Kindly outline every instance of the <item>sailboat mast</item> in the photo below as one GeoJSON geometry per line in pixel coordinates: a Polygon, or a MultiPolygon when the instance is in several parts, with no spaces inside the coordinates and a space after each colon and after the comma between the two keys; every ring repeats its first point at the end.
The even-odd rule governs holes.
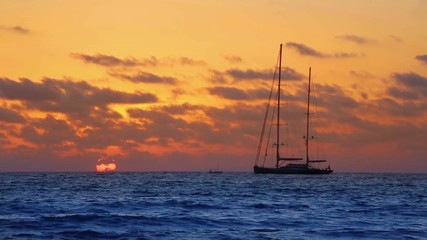
{"type": "Polygon", "coordinates": [[[305,140],[306,150],[306,164],[308,167],[309,161],[309,128],[310,106],[310,102],[311,84],[311,67],[309,67],[309,74],[307,99],[307,108],[306,131],[306,136],[305,140]]]}
{"type": "Polygon", "coordinates": [[[280,44],[279,66],[278,73],[278,86],[277,109],[277,126],[276,145],[276,168],[280,167],[279,166],[280,156],[279,152],[280,142],[280,135],[279,131],[280,125],[280,102],[281,84],[281,73],[282,55],[282,44],[280,44]]]}

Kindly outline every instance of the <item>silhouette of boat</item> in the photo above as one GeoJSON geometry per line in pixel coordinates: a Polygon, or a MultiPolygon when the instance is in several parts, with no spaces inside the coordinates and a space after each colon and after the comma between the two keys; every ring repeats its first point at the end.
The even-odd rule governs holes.
{"type": "Polygon", "coordinates": [[[219,164],[217,164],[217,166],[216,170],[210,170],[209,173],[214,174],[220,174],[223,172],[219,170],[219,164]]]}
{"type": "Polygon", "coordinates": [[[282,44],[280,44],[278,71],[278,77],[277,90],[273,89],[274,83],[274,79],[266,112],[260,138],[256,160],[254,167],[254,173],[259,174],[329,174],[333,172],[329,165],[327,168],[318,168],[313,166],[313,163],[319,163],[326,162],[326,160],[311,160],[309,157],[309,141],[315,137],[309,137],[310,115],[310,98],[311,76],[311,66],[309,69],[309,75],[307,95],[306,132],[306,136],[304,136],[305,144],[305,163],[303,158],[289,157],[281,157],[280,152],[280,122],[281,92],[282,44]],[[277,91],[276,118],[276,143],[274,144],[276,152],[275,167],[266,167],[264,166],[267,153],[266,153],[261,167],[258,164],[260,157],[261,149],[263,145],[263,140],[271,98],[274,91],[277,91]],[[292,163],[296,161],[298,163],[292,163]]]}

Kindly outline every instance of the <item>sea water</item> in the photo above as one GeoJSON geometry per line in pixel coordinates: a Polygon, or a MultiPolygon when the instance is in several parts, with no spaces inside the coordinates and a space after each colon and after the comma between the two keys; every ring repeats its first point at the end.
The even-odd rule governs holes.
{"type": "Polygon", "coordinates": [[[0,239],[7,239],[354,239],[427,239],[427,174],[366,174],[336,173],[321,176],[297,175],[258,175],[251,173],[226,173],[220,174],[198,173],[138,173],[117,172],[113,173],[0,173],[0,239]]]}

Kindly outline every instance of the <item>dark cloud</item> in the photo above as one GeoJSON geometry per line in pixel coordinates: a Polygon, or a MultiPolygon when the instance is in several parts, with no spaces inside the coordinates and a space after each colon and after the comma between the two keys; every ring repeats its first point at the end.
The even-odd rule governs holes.
{"type": "Polygon", "coordinates": [[[158,83],[171,84],[173,85],[177,83],[177,79],[173,78],[174,77],[160,76],[151,73],[140,71],[139,73],[131,76],[130,75],[114,73],[110,73],[111,76],[123,79],[130,81],[134,83],[158,83]]]}
{"type": "Polygon", "coordinates": [[[169,58],[160,59],[154,56],[149,57],[142,60],[138,60],[134,58],[128,58],[122,59],[115,56],[102,54],[89,55],[80,53],[71,53],[70,56],[75,59],[82,60],[84,63],[88,63],[98,65],[105,67],[126,67],[145,66],[149,66],[154,67],[162,65],[169,66],[177,65],[190,66],[203,66],[207,64],[203,61],[199,60],[195,60],[189,57],[169,58]]]}
{"type": "Polygon", "coordinates": [[[6,27],[2,26],[4,27],[0,27],[0,31],[1,30],[12,32],[19,34],[29,34],[30,32],[30,30],[21,26],[6,27]]]}
{"type": "Polygon", "coordinates": [[[388,97],[380,98],[373,103],[377,106],[378,111],[388,116],[393,117],[403,117],[407,118],[420,117],[426,112],[427,108],[427,104],[423,103],[419,104],[410,100],[414,100],[413,97],[405,94],[401,94],[397,96],[401,101],[403,99],[408,101],[400,102],[388,97]]]}
{"type": "Polygon", "coordinates": [[[392,86],[394,87],[389,87],[386,91],[387,95],[391,96],[395,98],[402,99],[411,100],[415,100],[419,99],[419,95],[414,93],[413,91],[409,91],[409,90],[396,87],[392,86]]]}
{"type": "MultiPolygon", "coordinates": [[[[189,138],[195,133],[191,130],[201,123],[196,123],[190,124],[180,118],[176,118],[169,114],[168,113],[156,110],[147,110],[132,108],[127,110],[128,116],[134,119],[139,119],[143,123],[144,129],[144,134],[147,138],[154,137],[159,139],[163,139],[163,143],[167,145],[169,141],[183,141],[189,138]]],[[[208,132],[210,128],[206,123],[205,126],[205,131],[208,132]]]]}
{"type": "Polygon", "coordinates": [[[0,78],[0,97],[12,100],[42,101],[53,100],[59,98],[61,94],[60,90],[54,85],[42,84],[34,82],[28,79],[20,79],[20,82],[15,81],[5,78],[0,78]]]}
{"type": "Polygon", "coordinates": [[[214,87],[208,89],[209,93],[213,95],[217,95],[224,98],[232,100],[248,100],[249,98],[249,94],[244,91],[240,89],[232,87],[214,87]]]}
{"type": "Polygon", "coordinates": [[[66,120],[58,119],[48,114],[44,119],[37,119],[32,121],[30,125],[25,126],[21,131],[20,136],[27,141],[29,141],[38,144],[49,144],[51,148],[53,145],[61,145],[67,141],[74,142],[76,139],[76,131],[66,120]]]}
{"type": "Polygon", "coordinates": [[[406,73],[396,73],[392,74],[392,78],[397,82],[397,84],[403,87],[409,91],[413,92],[413,94],[418,94],[422,96],[427,97],[427,77],[425,77],[416,73],[410,72],[406,73]]]}
{"type": "Polygon", "coordinates": [[[336,38],[347,41],[362,45],[371,44],[375,43],[376,41],[372,39],[370,39],[360,36],[350,34],[346,34],[344,35],[336,36],[336,38]]]}
{"type": "Polygon", "coordinates": [[[177,62],[177,63],[182,65],[197,66],[203,66],[207,64],[205,62],[200,60],[196,60],[186,57],[181,57],[177,59],[172,60],[174,61],[172,62],[177,62]]]}
{"type": "Polygon", "coordinates": [[[193,105],[189,103],[184,103],[182,104],[176,104],[165,106],[162,107],[162,110],[170,114],[176,114],[181,115],[193,112],[198,110],[202,110],[204,108],[198,105],[193,105]]]}
{"type": "Polygon", "coordinates": [[[243,61],[241,57],[237,56],[233,56],[229,55],[231,56],[224,56],[225,60],[226,60],[231,63],[239,63],[243,61]]]}
{"type": "Polygon", "coordinates": [[[354,70],[350,71],[350,74],[355,77],[365,79],[367,79],[373,78],[376,77],[372,74],[368,72],[364,71],[352,71],[354,70]]]}
{"type": "Polygon", "coordinates": [[[351,53],[339,52],[340,53],[335,53],[334,56],[336,58],[354,58],[359,57],[359,55],[355,53],[351,53]]]}
{"type": "Polygon", "coordinates": [[[302,80],[306,78],[307,77],[303,74],[299,73],[295,70],[291,68],[287,67],[284,67],[282,71],[282,79],[287,80],[302,80]]]}
{"type": "Polygon", "coordinates": [[[272,79],[273,73],[271,70],[255,70],[249,69],[245,70],[235,69],[230,69],[226,71],[227,74],[232,77],[236,80],[244,80],[263,79],[272,79]]]}
{"type": "Polygon", "coordinates": [[[286,47],[291,48],[295,50],[300,54],[302,55],[315,57],[320,58],[325,58],[329,56],[325,54],[311,48],[303,44],[299,43],[292,42],[288,42],[287,44],[286,42],[286,47]]]}
{"type": "Polygon", "coordinates": [[[356,147],[366,146],[370,144],[386,143],[390,144],[409,142],[413,142],[409,133],[403,133],[407,126],[399,121],[384,124],[383,119],[394,120],[397,118],[410,119],[424,115],[427,111],[427,104],[422,101],[413,101],[413,97],[407,92],[392,92],[397,88],[407,91],[408,89],[401,84],[396,85],[392,81],[387,84],[394,86],[389,88],[389,92],[385,95],[383,94],[374,99],[359,101],[352,97],[352,93],[348,93],[341,87],[334,85],[315,85],[314,87],[317,97],[315,102],[323,109],[321,113],[317,114],[320,119],[325,118],[321,126],[328,128],[329,125],[330,130],[322,133],[324,138],[339,145],[356,147]],[[399,101],[394,99],[386,95],[389,93],[399,96],[399,101]],[[366,116],[378,116],[376,117],[370,117],[366,118],[366,116]],[[398,132],[402,133],[396,134],[398,132]]]}
{"type": "Polygon", "coordinates": [[[210,94],[219,96],[226,99],[235,100],[250,100],[265,99],[269,96],[269,91],[265,89],[258,89],[244,90],[232,87],[211,87],[213,88],[208,88],[208,90],[210,94]]]}
{"type": "Polygon", "coordinates": [[[341,59],[359,57],[359,54],[353,53],[342,52],[338,52],[333,54],[328,54],[320,52],[301,43],[289,42],[286,45],[286,47],[294,49],[301,55],[306,56],[310,56],[318,58],[343,58],[341,59]]]}
{"type": "MultiPolygon", "coordinates": [[[[314,84],[313,91],[319,97],[316,97],[316,103],[320,106],[326,109],[329,109],[338,113],[340,113],[354,109],[358,108],[359,104],[354,98],[345,93],[343,89],[339,85],[319,84],[314,84]]],[[[307,94],[303,88],[303,95],[307,94]]]]}
{"type": "Polygon", "coordinates": [[[242,144],[252,144],[258,139],[251,134],[258,134],[258,129],[253,127],[254,125],[258,126],[262,116],[263,109],[258,106],[247,105],[243,103],[236,106],[232,106],[221,108],[199,105],[198,106],[186,104],[173,106],[174,109],[179,109],[176,114],[180,115],[183,111],[189,113],[194,121],[188,122],[177,116],[173,116],[170,111],[172,109],[168,106],[148,110],[138,109],[128,109],[128,115],[133,119],[137,119],[144,125],[144,133],[147,138],[154,137],[160,140],[150,143],[161,144],[170,144],[174,142],[187,145],[192,145],[195,147],[201,147],[201,144],[233,144],[233,146],[238,146],[242,144]],[[193,111],[200,111],[205,117],[198,119],[193,111]],[[210,124],[206,123],[206,118],[210,119],[210,124]]]}
{"type": "Polygon", "coordinates": [[[139,61],[132,59],[135,61],[135,65],[147,66],[151,66],[154,67],[159,65],[160,63],[159,59],[154,56],[149,56],[151,57],[148,57],[140,61],[139,61]]]}
{"type": "Polygon", "coordinates": [[[423,55],[418,55],[414,58],[416,59],[426,64],[427,64],[427,54],[423,55]]]}
{"type": "Polygon", "coordinates": [[[404,41],[402,39],[394,35],[389,35],[390,38],[394,40],[394,41],[398,43],[402,43],[404,41]]]}
{"type": "Polygon", "coordinates": [[[241,123],[248,122],[248,124],[252,124],[255,122],[261,121],[265,110],[264,108],[257,105],[249,105],[244,103],[242,104],[232,105],[224,108],[208,107],[204,109],[207,116],[208,116],[214,121],[216,126],[227,125],[232,122],[236,122],[236,121],[241,123]]]}
{"type": "Polygon", "coordinates": [[[153,56],[150,57],[145,59],[141,61],[140,60],[140,65],[145,66],[172,66],[176,65],[187,66],[203,66],[207,65],[205,61],[200,60],[196,60],[185,56],[176,58],[162,58],[160,59],[153,56]]]}
{"type": "MultiPolygon", "coordinates": [[[[270,80],[273,78],[274,74],[271,70],[255,70],[249,69],[245,70],[235,69],[230,69],[226,71],[226,74],[232,77],[235,81],[248,80],[253,80],[257,79],[264,80],[270,80]]],[[[306,77],[302,74],[293,69],[288,67],[284,67],[282,70],[282,79],[287,80],[301,80],[305,78],[306,77]]]]}
{"type": "Polygon", "coordinates": [[[96,104],[100,103],[101,104],[107,105],[111,103],[121,104],[125,104],[127,103],[131,104],[144,103],[152,103],[158,100],[156,96],[152,94],[139,92],[132,93],[128,93],[114,90],[107,88],[98,89],[94,88],[96,89],[92,94],[88,94],[89,101],[87,102],[92,102],[96,104]]]}
{"type": "Polygon", "coordinates": [[[82,149],[89,148],[103,149],[109,146],[120,146],[125,151],[133,148],[139,146],[139,144],[144,142],[148,138],[150,137],[149,132],[142,124],[132,122],[132,123],[121,121],[109,121],[101,125],[96,125],[93,127],[85,128],[83,132],[83,136],[80,137],[76,143],[77,146],[82,149]]]}
{"type": "MultiPolygon", "coordinates": [[[[114,67],[118,66],[131,67],[136,66],[142,64],[139,62],[135,59],[131,58],[125,59],[121,59],[111,55],[98,54],[94,55],[89,55],[78,53],[71,53],[70,56],[76,59],[82,60],[83,62],[108,67],[114,67]]],[[[155,61],[157,59],[148,59],[151,61],[155,61]]]]}
{"type": "Polygon", "coordinates": [[[84,112],[91,111],[93,107],[105,107],[110,104],[131,104],[156,102],[158,99],[154,94],[137,92],[131,93],[118,91],[107,88],[99,88],[91,85],[86,82],[78,82],[50,79],[45,78],[41,83],[33,82],[27,79],[22,79],[18,82],[7,79],[0,79],[0,97],[12,100],[22,100],[28,107],[37,109],[42,111],[55,112],[84,112]]]}
{"type": "Polygon", "coordinates": [[[23,123],[26,121],[24,117],[19,113],[15,111],[5,108],[0,107],[0,121],[12,123],[23,123]]]}
{"type": "Polygon", "coordinates": [[[208,79],[211,82],[217,84],[227,84],[229,81],[227,74],[223,72],[217,70],[211,69],[209,71],[209,75],[210,75],[208,79]]]}

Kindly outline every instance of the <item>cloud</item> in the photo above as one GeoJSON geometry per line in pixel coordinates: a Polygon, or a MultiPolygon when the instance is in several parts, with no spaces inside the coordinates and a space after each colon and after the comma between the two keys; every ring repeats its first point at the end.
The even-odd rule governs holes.
{"type": "Polygon", "coordinates": [[[203,61],[199,60],[195,60],[191,58],[187,57],[171,58],[166,58],[160,59],[154,56],[149,57],[142,60],[138,60],[134,58],[128,58],[122,59],[115,56],[102,54],[89,55],[80,53],[72,53],[69,55],[73,58],[83,61],[84,63],[88,63],[98,65],[105,67],[125,67],[148,66],[154,67],[159,66],[172,66],[177,64],[184,66],[203,66],[207,64],[203,61]]]}
{"type": "Polygon", "coordinates": [[[212,88],[208,88],[209,93],[213,95],[217,95],[224,98],[234,100],[245,100],[249,99],[249,94],[244,91],[240,89],[232,87],[214,87],[212,88]]]}
{"type": "Polygon", "coordinates": [[[287,80],[302,80],[306,78],[307,77],[303,74],[299,73],[295,70],[291,68],[287,67],[284,67],[282,71],[282,79],[287,80]]]}
{"type": "Polygon", "coordinates": [[[347,41],[361,45],[371,44],[376,43],[376,41],[372,39],[365,38],[361,36],[349,34],[345,34],[345,35],[336,36],[336,38],[347,41]]]}
{"type": "Polygon", "coordinates": [[[355,58],[359,56],[359,55],[355,53],[351,53],[339,52],[340,53],[335,53],[334,56],[336,58],[355,58]]]}
{"type": "Polygon", "coordinates": [[[416,100],[420,98],[419,97],[418,94],[414,94],[414,92],[409,90],[400,88],[398,87],[393,86],[388,88],[387,89],[386,91],[387,95],[388,95],[398,99],[412,100],[416,100]]]}
{"type": "Polygon", "coordinates": [[[255,70],[249,69],[245,70],[235,69],[230,69],[226,71],[227,74],[232,77],[236,80],[244,80],[263,79],[272,79],[273,73],[271,70],[255,70]]]}
{"type": "MultiPolygon", "coordinates": [[[[210,117],[215,123],[215,125],[219,126],[233,122],[237,121],[238,122],[243,123],[247,122],[249,124],[257,123],[262,120],[262,116],[266,113],[264,108],[257,105],[250,105],[242,103],[238,104],[229,106],[224,108],[208,107],[204,109],[206,115],[210,117]]],[[[254,131],[258,134],[258,128],[254,131]]],[[[249,128],[253,129],[253,126],[249,128]]]]}
{"type": "Polygon", "coordinates": [[[152,57],[145,58],[144,60],[140,61],[138,65],[147,66],[156,66],[160,64],[160,60],[154,56],[150,56],[152,57]]]}
{"type": "MultiPolygon", "coordinates": [[[[265,109],[264,103],[238,101],[223,107],[197,105],[192,103],[176,104],[157,104],[147,108],[130,108],[126,110],[128,119],[108,107],[113,98],[117,102],[124,102],[112,91],[103,91],[85,82],[68,83],[62,80],[44,79],[41,83],[31,82],[35,87],[47,85],[59,90],[59,95],[54,94],[50,97],[30,100],[16,99],[26,104],[31,103],[61,102],[61,106],[66,107],[64,100],[57,100],[73,94],[75,105],[91,106],[91,111],[84,115],[77,116],[64,110],[65,115],[53,113],[35,117],[24,115],[25,121],[11,134],[0,130],[0,140],[4,142],[12,137],[30,145],[14,145],[13,141],[8,142],[9,152],[5,152],[5,147],[0,145],[4,157],[0,160],[11,159],[23,164],[18,155],[23,159],[36,159],[39,155],[51,159],[61,159],[66,166],[79,163],[80,170],[89,170],[94,166],[97,155],[111,147],[120,148],[119,165],[123,170],[133,170],[132,166],[137,166],[141,169],[155,168],[162,171],[167,166],[180,166],[183,156],[200,159],[190,163],[187,168],[192,169],[198,164],[205,166],[210,163],[205,161],[206,157],[215,152],[220,152],[231,159],[241,152],[246,153],[253,150],[257,143],[265,109]],[[130,159],[134,159],[132,164],[128,165],[123,164],[130,159]]],[[[350,150],[362,152],[363,148],[380,143],[390,146],[396,143],[405,145],[405,149],[422,149],[422,140],[426,133],[427,126],[401,122],[383,123],[384,117],[393,122],[395,117],[404,118],[418,116],[426,113],[426,104],[413,104],[396,99],[392,96],[387,97],[382,94],[368,101],[358,100],[346,89],[336,85],[313,84],[313,92],[317,97],[316,102],[321,111],[316,113],[316,118],[321,121],[313,124],[313,135],[319,136],[322,141],[343,151],[347,146],[352,146],[350,150]]],[[[305,84],[293,84],[294,95],[286,93],[288,110],[284,118],[289,125],[304,123],[306,94],[305,84]]],[[[264,89],[211,88],[231,99],[264,99],[268,97],[268,91],[264,89]]],[[[426,78],[417,74],[408,76],[397,72],[389,85],[400,89],[413,90],[424,84],[411,82],[407,79],[426,78]]],[[[300,140],[302,132],[297,132],[290,136],[300,140]]],[[[241,160],[238,170],[246,167],[247,161],[241,160]]],[[[11,163],[1,164],[2,169],[10,169],[11,163]]],[[[0,120],[2,116],[0,107],[0,120]]]]}
{"type": "Polygon", "coordinates": [[[423,55],[418,55],[414,58],[416,59],[426,64],[427,64],[427,54],[423,55]]]}
{"type": "Polygon", "coordinates": [[[12,123],[23,123],[26,121],[24,117],[19,113],[9,109],[0,107],[0,121],[12,123]]]}
{"type": "Polygon", "coordinates": [[[178,115],[190,113],[198,110],[202,110],[203,109],[201,106],[197,105],[193,105],[189,103],[184,103],[182,104],[176,104],[165,106],[162,107],[162,111],[164,111],[170,114],[178,114],[178,115]]]}
{"type": "Polygon", "coordinates": [[[20,82],[15,81],[5,78],[0,78],[0,97],[12,100],[40,101],[51,100],[59,98],[61,94],[59,90],[55,85],[51,85],[36,83],[24,78],[19,80],[20,82]]]}
{"type": "Polygon", "coordinates": [[[409,142],[413,142],[409,134],[404,132],[410,124],[411,128],[418,128],[411,123],[408,125],[401,122],[404,118],[409,119],[420,116],[426,113],[427,107],[425,103],[417,104],[411,101],[403,102],[394,100],[382,94],[368,101],[359,101],[352,97],[351,93],[346,93],[343,88],[335,85],[321,85],[315,84],[314,88],[319,96],[316,98],[317,106],[322,110],[316,114],[318,121],[313,122],[316,126],[314,132],[319,127],[323,130],[321,136],[323,140],[337,145],[346,146],[351,146],[354,148],[361,148],[378,143],[389,144],[409,142]],[[384,119],[389,120],[384,123],[384,119]],[[399,134],[394,133],[399,132],[399,134]]]}
{"type": "MultiPolygon", "coordinates": [[[[169,144],[168,143],[167,139],[174,141],[183,141],[189,138],[194,133],[190,130],[195,127],[198,123],[190,124],[182,119],[171,115],[165,112],[157,110],[145,110],[136,108],[132,108],[127,110],[129,117],[142,120],[145,130],[143,134],[145,135],[146,139],[153,137],[160,139],[163,139],[165,144],[169,144]]],[[[210,127],[205,123],[205,131],[209,131],[210,127]]]]}
{"type": "Polygon", "coordinates": [[[82,60],[83,62],[108,67],[114,67],[118,66],[131,67],[136,66],[141,64],[135,59],[131,58],[125,59],[121,59],[111,55],[98,54],[94,55],[89,55],[77,53],[71,53],[70,56],[76,59],[82,60]]]}
{"type": "MultiPolygon", "coordinates": [[[[0,122],[19,123],[23,125],[19,130],[9,130],[13,136],[20,139],[25,143],[32,143],[39,147],[43,145],[51,155],[58,157],[62,154],[82,154],[88,149],[96,149],[100,151],[110,146],[120,146],[125,147],[131,145],[127,141],[137,142],[146,138],[143,126],[133,123],[126,123],[121,114],[111,109],[110,104],[127,104],[150,103],[158,101],[157,97],[153,94],[137,92],[130,93],[92,86],[86,82],[74,82],[67,80],[46,79],[39,82],[33,82],[27,79],[21,79],[21,81],[15,81],[7,79],[0,79],[0,97],[5,101],[9,100],[20,101],[20,109],[32,111],[37,110],[42,117],[22,116],[18,113],[10,109],[0,108],[0,122]]],[[[31,148],[26,151],[35,152],[31,148]]],[[[13,149],[18,148],[16,145],[13,149]]]]}
{"type": "MultiPolygon", "coordinates": [[[[226,74],[232,77],[235,81],[250,80],[260,79],[263,80],[269,80],[273,79],[274,73],[270,70],[255,70],[249,69],[245,70],[235,69],[230,69],[226,71],[226,74]]],[[[305,79],[305,76],[302,74],[293,69],[288,67],[284,67],[282,70],[282,79],[287,80],[300,80],[305,79]]]]}
{"type": "Polygon", "coordinates": [[[130,76],[131,75],[112,73],[109,74],[112,76],[118,78],[124,79],[134,83],[159,83],[175,85],[177,83],[177,79],[172,77],[163,76],[159,76],[151,73],[140,71],[138,74],[130,76]]]}
{"type": "Polygon", "coordinates": [[[172,77],[163,76],[159,76],[151,73],[140,71],[138,74],[130,76],[131,75],[120,74],[110,73],[111,76],[123,79],[130,81],[134,83],[157,83],[170,84],[174,85],[177,83],[177,79],[172,77]]]}
{"type": "MultiPolygon", "coordinates": [[[[118,148],[118,158],[126,161],[135,160],[121,170],[132,170],[132,166],[138,166],[141,170],[151,168],[161,170],[172,165],[182,167],[180,157],[190,157],[197,159],[187,165],[189,169],[209,164],[205,158],[216,152],[220,152],[231,159],[242,159],[238,154],[246,154],[256,148],[265,108],[264,103],[269,94],[268,89],[261,88],[211,87],[204,91],[219,97],[236,101],[226,101],[227,105],[221,107],[197,104],[193,102],[179,103],[158,102],[156,95],[138,92],[129,93],[107,88],[96,87],[85,81],[77,82],[46,78],[36,82],[28,79],[13,80],[0,78],[0,98],[5,103],[0,109],[0,124],[3,128],[0,132],[1,169],[11,169],[12,165],[19,169],[18,163],[27,163],[23,159],[38,160],[40,156],[50,159],[61,159],[61,166],[72,166],[68,170],[73,169],[74,164],[80,164],[79,170],[90,170],[94,166],[97,154],[112,148],[118,148]],[[157,102],[157,104],[144,105],[143,109],[135,106],[126,109],[127,104],[157,102]],[[117,103],[126,106],[119,106],[120,112],[115,111],[117,103]],[[14,163],[8,163],[5,159],[13,159],[14,163]]],[[[392,74],[385,91],[372,96],[369,100],[360,99],[354,90],[330,84],[312,84],[313,96],[318,110],[315,115],[319,122],[313,124],[313,135],[318,136],[332,148],[337,148],[331,152],[341,151],[351,145],[351,150],[363,153],[363,149],[380,143],[389,146],[405,146],[397,149],[406,151],[422,149],[427,126],[420,117],[427,113],[427,106],[423,89],[427,89],[427,77],[413,72],[392,74]]],[[[303,125],[305,116],[306,86],[305,82],[294,82],[284,96],[288,108],[283,113],[284,120],[290,127],[294,123],[303,125]]],[[[237,73],[247,78],[256,72],[266,71],[246,69],[237,73]]],[[[247,166],[247,158],[238,161],[240,171],[247,166]]],[[[301,132],[295,132],[290,134],[303,144],[301,132]]],[[[231,80],[231,76],[225,70],[222,74],[231,80]]],[[[353,73],[365,76],[364,72],[359,71],[353,73]]],[[[51,161],[46,169],[57,162],[51,161]]]]}
{"type": "Polygon", "coordinates": [[[269,91],[265,89],[260,89],[242,90],[237,88],[231,87],[218,87],[207,88],[210,94],[219,96],[226,99],[233,100],[250,100],[265,99],[269,96],[269,91]]]}
{"type": "Polygon", "coordinates": [[[173,59],[172,61],[182,65],[197,66],[203,66],[207,63],[201,60],[196,60],[186,57],[181,57],[177,59],[173,59]]]}
{"type": "Polygon", "coordinates": [[[332,54],[328,54],[320,52],[303,44],[299,43],[292,42],[288,42],[285,47],[291,48],[295,50],[301,55],[305,56],[309,56],[319,58],[342,58],[340,59],[348,58],[352,58],[359,57],[359,54],[353,53],[339,52],[332,54]]]}
{"type": "Polygon", "coordinates": [[[350,74],[351,75],[358,78],[367,79],[373,78],[376,77],[372,74],[368,72],[364,71],[355,71],[353,70],[349,72],[350,74]]]}
{"type": "MultiPolygon", "coordinates": [[[[258,129],[252,126],[258,125],[262,117],[264,109],[258,106],[246,105],[244,102],[239,104],[221,108],[200,105],[196,105],[183,104],[182,106],[174,105],[173,108],[180,109],[177,113],[171,114],[171,108],[167,106],[146,110],[136,108],[128,109],[128,115],[133,119],[137,119],[144,124],[144,134],[147,138],[147,142],[152,136],[158,139],[150,144],[172,145],[179,143],[187,147],[192,146],[195,148],[204,148],[204,144],[232,144],[234,149],[244,144],[254,144],[257,138],[251,135],[258,135],[258,129]],[[180,115],[184,112],[182,110],[192,116],[193,121],[189,122],[175,115],[176,114],[180,115]],[[197,111],[205,116],[198,120],[193,111],[197,111]],[[210,119],[208,122],[206,118],[210,119]]],[[[213,150],[215,146],[210,145],[203,151],[203,155],[213,150]]],[[[225,147],[222,147],[222,151],[225,152],[225,147]]]]}
{"type": "Polygon", "coordinates": [[[228,56],[224,56],[224,59],[231,63],[239,63],[243,61],[241,57],[239,56],[234,56],[230,55],[228,56]]]}
{"type": "Polygon", "coordinates": [[[292,42],[288,42],[287,44],[286,42],[286,47],[291,48],[295,50],[300,54],[306,56],[310,56],[320,58],[324,58],[328,57],[327,55],[311,48],[303,44],[299,43],[292,42]]]}
{"type": "Polygon", "coordinates": [[[19,34],[24,34],[22,35],[30,34],[31,32],[30,30],[21,26],[6,27],[2,26],[1,28],[0,26],[0,30],[8,31],[11,32],[19,34]]]}
{"type": "Polygon", "coordinates": [[[28,125],[21,129],[20,136],[27,141],[39,144],[60,145],[67,141],[76,141],[77,138],[75,129],[66,121],[61,119],[57,119],[51,115],[47,115],[45,118],[33,120],[30,125],[28,125]]]}
{"type": "Polygon", "coordinates": [[[404,41],[400,38],[394,35],[390,35],[388,36],[396,42],[399,43],[403,43],[404,41]]]}
{"type": "Polygon", "coordinates": [[[140,92],[130,93],[118,91],[107,88],[99,88],[91,85],[86,82],[75,82],[67,80],[59,80],[44,78],[40,84],[27,79],[21,79],[20,82],[2,78],[0,81],[0,97],[11,100],[19,100],[24,102],[28,107],[37,109],[42,111],[67,113],[68,112],[90,112],[94,106],[104,108],[110,104],[126,104],[149,103],[158,101],[157,96],[150,93],[144,93],[140,92]]]}
{"type": "MultiPolygon", "coordinates": [[[[427,77],[425,77],[416,73],[412,72],[409,72],[405,73],[393,73],[391,77],[395,80],[398,85],[411,92],[415,95],[427,97],[427,77]]],[[[390,91],[393,92],[393,90],[390,91]]],[[[402,93],[401,96],[403,96],[402,93]]]]}
{"type": "Polygon", "coordinates": [[[209,72],[209,74],[208,81],[213,83],[216,84],[227,84],[229,83],[229,79],[226,73],[226,72],[219,71],[214,69],[210,69],[209,72]]]}
{"type": "Polygon", "coordinates": [[[387,116],[396,118],[397,117],[411,118],[418,117],[422,117],[425,112],[426,112],[427,106],[424,102],[420,104],[412,100],[416,100],[413,96],[406,94],[410,92],[405,93],[399,92],[392,97],[396,97],[400,100],[406,100],[404,101],[397,101],[387,96],[382,98],[377,99],[374,103],[376,106],[378,111],[387,116]]]}

